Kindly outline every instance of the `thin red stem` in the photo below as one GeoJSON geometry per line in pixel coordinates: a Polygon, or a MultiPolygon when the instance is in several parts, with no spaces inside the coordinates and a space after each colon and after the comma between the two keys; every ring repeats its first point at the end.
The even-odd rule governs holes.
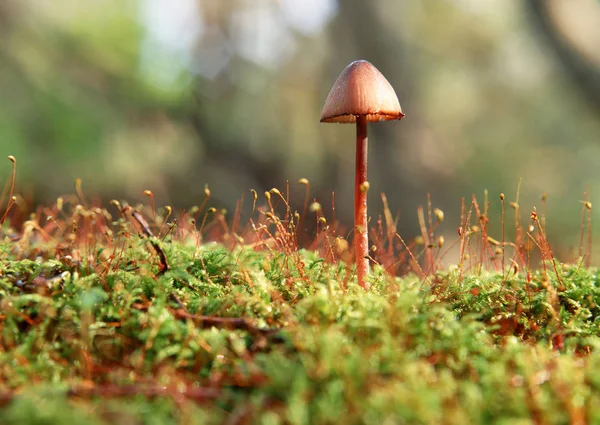
{"type": "Polygon", "coordinates": [[[368,189],[367,176],[368,141],[367,134],[367,118],[363,115],[357,116],[356,158],[355,181],[354,236],[356,263],[358,282],[363,288],[368,289],[369,284],[364,280],[369,271],[368,248],[368,227],[367,204],[367,193],[368,189]]]}

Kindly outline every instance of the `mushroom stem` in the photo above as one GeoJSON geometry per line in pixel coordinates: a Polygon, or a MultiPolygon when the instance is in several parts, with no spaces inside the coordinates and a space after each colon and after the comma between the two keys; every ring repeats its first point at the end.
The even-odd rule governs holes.
{"type": "Polygon", "coordinates": [[[354,225],[354,238],[357,276],[359,285],[367,290],[370,286],[365,282],[365,278],[369,271],[368,248],[368,233],[367,200],[368,185],[367,180],[367,157],[368,153],[367,120],[366,115],[358,115],[356,118],[356,126],[357,130],[356,137],[355,192],[354,225]]]}

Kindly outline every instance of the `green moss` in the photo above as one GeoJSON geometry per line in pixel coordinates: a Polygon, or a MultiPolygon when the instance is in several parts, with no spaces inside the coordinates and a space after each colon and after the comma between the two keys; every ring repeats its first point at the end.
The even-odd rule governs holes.
{"type": "Polygon", "coordinates": [[[220,423],[237,415],[264,424],[391,423],[566,423],[580,416],[591,422],[600,419],[598,367],[600,295],[597,270],[560,264],[559,273],[538,271],[532,277],[483,273],[460,278],[454,269],[437,275],[435,288],[414,276],[392,279],[376,268],[371,277],[373,288],[368,293],[359,288],[344,265],[328,263],[309,250],[288,254],[239,248],[231,251],[218,244],[204,245],[199,249],[171,241],[161,242],[171,268],[159,277],[148,246],[135,242],[125,250],[129,258],[104,269],[57,261],[5,260],[0,281],[1,306],[0,379],[8,400],[0,410],[0,423],[220,423]],[[201,326],[199,315],[246,319],[254,328],[249,330],[201,326]],[[189,394],[206,387],[217,394],[196,399],[189,394]],[[273,334],[252,329],[281,329],[273,334]],[[138,389],[129,395],[122,394],[123,388],[138,389]]]}

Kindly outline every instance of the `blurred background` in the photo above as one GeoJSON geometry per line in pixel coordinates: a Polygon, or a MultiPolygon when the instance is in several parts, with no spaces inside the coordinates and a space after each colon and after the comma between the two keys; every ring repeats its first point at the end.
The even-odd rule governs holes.
{"type": "MultiPolygon", "coordinates": [[[[212,190],[212,205],[232,209],[243,193],[250,201],[249,190],[283,189],[289,180],[295,205],[302,205],[304,188],[297,184],[298,178],[309,178],[313,195],[328,209],[335,191],[336,215],[347,226],[352,221],[354,126],[318,123],[321,106],[338,73],[354,59],[368,59],[384,74],[396,90],[406,116],[403,120],[370,125],[370,214],[375,216],[383,211],[379,192],[385,192],[393,212],[400,214],[399,230],[409,236],[417,233],[417,206],[426,204],[427,192],[446,215],[445,231],[453,237],[459,222],[461,198],[476,194],[482,203],[484,189],[489,190],[492,231],[499,229],[499,194],[504,191],[507,201],[515,201],[520,180],[519,202],[525,214],[547,192],[548,232],[556,248],[570,253],[579,242],[582,201],[589,185],[591,202],[600,198],[600,2],[552,0],[190,0],[0,0],[0,155],[14,155],[18,161],[18,191],[35,202],[48,202],[65,193],[73,193],[75,178],[81,178],[86,195],[148,202],[142,190],[153,190],[157,204],[185,208],[203,202],[205,184],[212,190]]],[[[8,159],[0,168],[1,177],[7,179],[12,169],[8,159]]]]}

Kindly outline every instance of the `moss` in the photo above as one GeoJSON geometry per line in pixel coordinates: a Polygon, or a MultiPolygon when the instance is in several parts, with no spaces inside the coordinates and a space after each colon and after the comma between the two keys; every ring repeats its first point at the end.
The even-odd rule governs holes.
{"type": "Polygon", "coordinates": [[[269,424],[386,423],[565,423],[600,419],[598,367],[600,295],[597,270],[570,265],[518,275],[489,272],[458,273],[454,268],[423,280],[412,274],[395,279],[376,266],[372,272],[370,293],[358,287],[349,267],[308,250],[263,249],[214,243],[198,245],[176,238],[153,239],[165,253],[170,268],[162,271],[151,246],[120,221],[119,237],[91,253],[85,261],[58,254],[52,242],[24,245],[17,260],[9,242],[5,242],[0,281],[0,381],[2,385],[0,423],[218,423],[235,420],[269,424]]]}

